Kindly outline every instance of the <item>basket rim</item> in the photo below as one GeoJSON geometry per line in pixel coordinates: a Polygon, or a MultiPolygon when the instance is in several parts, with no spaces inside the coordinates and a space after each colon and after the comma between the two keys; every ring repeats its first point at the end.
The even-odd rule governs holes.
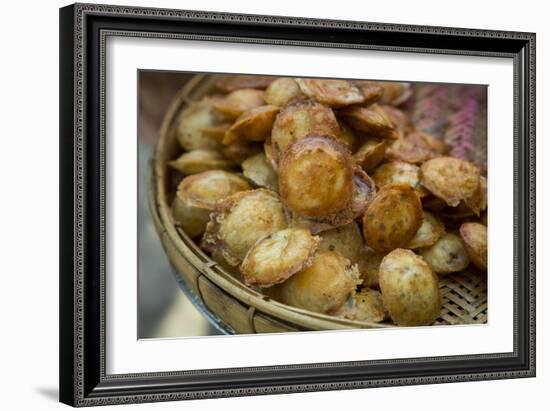
{"type": "Polygon", "coordinates": [[[355,328],[395,328],[394,324],[383,324],[351,320],[314,312],[283,304],[264,295],[246,286],[231,275],[208,256],[204,251],[197,247],[195,243],[175,222],[172,217],[171,208],[167,202],[168,194],[161,182],[166,176],[167,168],[163,156],[164,150],[169,133],[180,112],[190,101],[188,95],[199,85],[209,80],[208,75],[196,74],[178,93],[172,101],[163,119],[159,134],[159,138],[150,165],[150,170],[152,174],[150,180],[149,201],[154,223],[160,225],[159,232],[165,234],[178,252],[190,265],[214,284],[239,301],[258,310],[263,313],[307,329],[322,330],[333,330],[355,328]]]}

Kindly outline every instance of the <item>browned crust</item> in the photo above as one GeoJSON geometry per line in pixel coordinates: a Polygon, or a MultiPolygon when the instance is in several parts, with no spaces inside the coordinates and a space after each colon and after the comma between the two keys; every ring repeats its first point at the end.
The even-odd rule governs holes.
{"type": "Polygon", "coordinates": [[[384,160],[387,146],[385,140],[368,139],[353,155],[356,162],[364,171],[369,172],[373,170],[384,160]]]}
{"type": "Polygon", "coordinates": [[[292,228],[288,228],[260,239],[249,251],[240,266],[240,271],[243,276],[245,284],[249,286],[257,286],[261,288],[267,288],[285,281],[293,275],[311,265],[312,259],[319,245],[321,238],[316,236],[312,236],[309,230],[305,229],[292,228]],[[277,247],[274,243],[278,241],[282,249],[271,256],[267,256],[267,247],[277,247]],[[256,257],[257,252],[260,256],[256,257]]]}
{"type": "Polygon", "coordinates": [[[467,253],[471,261],[480,269],[487,272],[487,227],[483,224],[472,222],[462,224],[459,231],[467,253]]]}
{"type": "Polygon", "coordinates": [[[314,99],[323,104],[333,107],[344,107],[350,105],[363,103],[366,99],[360,89],[347,80],[323,79],[299,79],[296,80],[302,92],[307,96],[314,99]]]}
{"type": "Polygon", "coordinates": [[[227,145],[233,143],[240,141],[262,141],[271,134],[271,130],[277,114],[281,108],[271,105],[264,105],[247,111],[237,118],[235,122],[226,132],[224,136],[223,143],[227,145]]]}
{"type": "Polygon", "coordinates": [[[414,132],[409,134],[405,137],[394,141],[387,150],[388,157],[392,159],[404,161],[410,163],[419,164],[431,159],[442,156],[446,151],[446,147],[444,143],[438,139],[427,133],[421,132],[414,132]]]}
{"type": "Polygon", "coordinates": [[[427,190],[420,184],[420,169],[415,165],[400,161],[390,161],[379,166],[374,172],[372,176],[374,181],[378,188],[380,188],[389,184],[409,184],[415,191],[420,198],[422,198],[428,195],[427,190]]]}
{"type": "Polygon", "coordinates": [[[368,245],[376,251],[381,252],[389,251],[393,249],[406,246],[412,239],[422,223],[422,209],[420,199],[413,189],[408,184],[393,184],[382,187],[369,206],[363,217],[363,234],[368,245]]]}
{"type": "Polygon", "coordinates": [[[319,136],[310,136],[297,141],[286,149],[279,161],[279,181],[281,197],[289,209],[306,217],[321,217],[339,212],[349,204],[353,194],[353,164],[351,155],[344,145],[329,137],[319,136]]]}
{"type": "Polygon", "coordinates": [[[215,86],[220,90],[226,92],[231,92],[240,89],[250,88],[253,89],[264,89],[277,79],[277,77],[271,76],[255,76],[233,75],[224,75],[216,81],[215,86]]]}
{"type": "Polygon", "coordinates": [[[348,107],[339,111],[339,114],[351,127],[359,132],[374,136],[375,137],[392,139],[396,138],[396,128],[384,112],[375,104],[368,107],[356,106],[348,107]]]}

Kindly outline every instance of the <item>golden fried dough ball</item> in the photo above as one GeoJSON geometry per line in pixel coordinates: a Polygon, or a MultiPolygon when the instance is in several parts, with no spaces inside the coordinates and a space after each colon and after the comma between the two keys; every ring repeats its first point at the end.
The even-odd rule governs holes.
{"type": "Polygon", "coordinates": [[[378,323],[383,321],[387,318],[387,313],[383,305],[380,291],[365,288],[358,293],[345,304],[336,314],[337,316],[352,320],[369,322],[370,323],[378,323]]]}
{"type": "Polygon", "coordinates": [[[310,266],[296,274],[280,285],[276,294],[284,304],[320,313],[329,314],[339,309],[355,291],[358,279],[357,267],[351,264],[349,260],[335,252],[326,251],[316,253],[310,266]]]}
{"type": "Polygon", "coordinates": [[[480,172],[478,168],[470,162],[460,159],[452,157],[439,157],[425,162],[421,167],[421,183],[425,187],[434,195],[444,200],[449,206],[456,207],[461,201],[474,195],[480,184],[480,172]]]}
{"type": "Polygon", "coordinates": [[[431,159],[442,156],[446,151],[446,147],[444,143],[430,134],[423,132],[413,132],[400,139],[393,141],[387,151],[388,157],[397,160],[406,161],[404,162],[419,164],[431,159]]]}
{"type": "Polygon", "coordinates": [[[264,153],[259,153],[243,161],[242,166],[244,176],[248,178],[258,186],[267,188],[273,191],[278,191],[278,177],[272,166],[268,161],[264,153]]]}
{"type": "Polygon", "coordinates": [[[363,285],[369,288],[379,289],[379,269],[381,262],[383,258],[386,254],[376,252],[368,246],[364,246],[361,251],[358,266],[363,285]]]}
{"type": "Polygon", "coordinates": [[[356,222],[354,222],[329,230],[319,233],[322,240],[318,249],[320,251],[334,251],[347,258],[354,264],[358,263],[363,245],[363,239],[359,228],[356,222]]]}
{"type": "Polygon", "coordinates": [[[198,149],[192,151],[183,153],[182,155],[175,160],[169,162],[168,164],[173,168],[185,175],[190,175],[200,173],[206,171],[218,169],[225,170],[229,170],[235,167],[233,162],[225,158],[220,152],[213,150],[198,149]]]}
{"type": "Polygon", "coordinates": [[[460,235],[463,241],[468,256],[475,266],[484,271],[487,271],[487,227],[483,224],[471,222],[462,224],[460,228],[460,235]]]}
{"type": "Polygon", "coordinates": [[[427,211],[423,211],[423,219],[422,224],[411,241],[409,243],[406,248],[415,249],[426,247],[435,244],[440,237],[445,233],[445,227],[442,220],[427,211]]]}
{"type": "Polygon", "coordinates": [[[235,193],[246,190],[251,188],[247,181],[239,175],[220,170],[211,170],[185,177],[179,184],[173,204],[173,214],[175,219],[190,237],[195,237],[203,233],[209,220],[209,214],[214,208],[217,202],[235,193]]]}
{"type": "Polygon", "coordinates": [[[442,304],[439,289],[438,278],[423,259],[410,250],[396,249],[384,257],[380,266],[380,285],[383,305],[388,311],[390,318],[397,324],[403,326],[429,325],[434,323],[440,314],[442,304]]]}
{"type": "Polygon", "coordinates": [[[480,216],[481,212],[487,208],[487,181],[485,177],[481,176],[480,179],[480,183],[478,187],[472,196],[468,198],[464,199],[465,205],[470,208],[475,215],[480,216]]]}
{"type": "Polygon", "coordinates": [[[222,98],[213,99],[213,108],[225,118],[229,120],[233,120],[236,119],[245,112],[254,108],[259,107],[265,104],[264,95],[264,91],[248,88],[235,90],[222,98]]]}
{"type": "Polygon", "coordinates": [[[469,263],[469,258],[462,241],[460,237],[453,233],[445,233],[436,243],[431,246],[421,250],[421,255],[433,271],[441,275],[460,271],[466,268],[469,263]]]}
{"type": "Polygon", "coordinates": [[[182,112],[179,117],[177,127],[175,132],[177,140],[182,148],[187,151],[202,149],[209,149],[213,150],[221,148],[219,138],[213,136],[207,131],[219,125],[219,121],[213,109],[213,99],[206,97],[199,101],[190,103],[182,112]]]}
{"type": "Polygon", "coordinates": [[[348,107],[339,111],[340,116],[354,129],[361,133],[365,133],[374,137],[394,139],[396,137],[395,130],[397,129],[381,108],[375,104],[374,104],[368,107],[356,106],[348,107]]]}
{"type": "Polygon", "coordinates": [[[405,113],[405,112],[393,106],[389,105],[384,105],[380,104],[379,107],[386,115],[394,125],[401,133],[400,134],[404,135],[409,132],[413,129],[413,125],[409,117],[405,113]]]}
{"type": "Polygon", "coordinates": [[[282,282],[311,264],[312,258],[321,239],[312,235],[308,229],[288,228],[269,235],[260,240],[248,251],[240,268],[246,285],[266,288],[282,282]]]}
{"type": "Polygon", "coordinates": [[[253,108],[243,113],[227,131],[224,136],[223,141],[224,144],[229,144],[241,141],[264,141],[268,135],[269,137],[276,116],[279,111],[279,107],[271,105],[266,105],[254,108],[253,108]]]}
{"type": "Polygon", "coordinates": [[[289,146],[300,139],[310,135],[324,135],[336,138],[340,137],[340,128],[333,112],[331,109],[314,101],[307,101],[299,100],[285,107],[277,116],[273,126],[271,137],[275,160],[289,146]]]}
{"type": "Polygon", "coordinates": [[[384,160],[386,151],[386,143],[384,140],[372,139],[368,139],[353,155],[356,162],[364,171],[369,172],[373,171],[380,163],[384,160]]]}
{"type": "Polygon", "coordinates": [[[360,89],[347,80],[323,79],[296,79],[297,82],[302,92],[307,96],[314,99],[323,104],[333,107],[344,107],[350,105],[363,103],[365,99],[360,89]]]}
{"type": "Polygon", "coordinates": [[[270,76],[242,75],[225,75],[220,78],[215,83],[216,87],[222,91],[227,92],[231,92],[240,89],[264,89],[277,79],[277,77],[270,76]]]}
{"type": "Polygon", "coordinates": [[[263,145],[260,143],[237,142],[228,145],[224,145],[221,151],[224,156],[235,163],[240,164],[248,158],[259,153],[263,151],[263,145]]]}
{"type": "Polygon", "coordinates": [[[265,92],[265,100],[268,104],[282,107],[286,105],[291,101],[295,99],[303,96],[303,95],[296,81],[292,78],[282,77],[271,83],[265,92]]]}
{"type": "Polygon", "coordinates": [[[407,184],[392,184],[382,187],[368,207],[363,217],[363,231],[364,237],[368,245],[376,251],[381,252],[389,251],[393,249],[406,246],[412,240],[422,223],[422,209],[420,199],[413,189],[407,184]]]}
{"type": "Polygon", "coordinates": [[[239,264],[253,245],[261,238],[281,230],[287,228],[287,217],[284,207],[277,194],[265,189],[245,191],[234,194],[217,203],[213,213],[212,213],[201,245],[208,251],[219,247],[224,257],[229,264],[235,266],[239,264]]]}
{"type": "Polygon", "coordinates": [[[318,217],[336,213],[349,205],[353,195],[353,180],[354,176],[353,163],[349,152],[344,145],[330,138],[320,137],[306,137],[289,146],[282,156],[279,163],[279,183],[281,197],[289,209],[303,216],[310,217],[318,217]]]}
{"type": "Polygon", "coordinates": [[[368,105],[378,101],[383,95],[384,91],[383,87],[376,83],[371,81],[359,80],[355,80],[351,82],[360,89],[365,99],[363,103],[364,105],[368,105]]]}
{"type": "Polygon", "coordinates": [[[412,164],[400,161],[391,161],[376,168],[372,177],[377,187],[380,188],[389,184],[408,184],[413,188],[419,197],[424,197],[429,194],[426,189],[420,184],[420,168],[412,164]]]}

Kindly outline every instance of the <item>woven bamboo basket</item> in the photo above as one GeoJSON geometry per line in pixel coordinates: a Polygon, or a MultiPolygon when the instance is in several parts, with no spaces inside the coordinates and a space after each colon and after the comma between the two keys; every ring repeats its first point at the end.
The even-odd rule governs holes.
{"type": "MultiPolygon", "coordinates": [[[[176,278],[188,296],[216,324],[226,332],[233,332],[237,334],[287,332],[307,330],[334,330],[354,328],[377,328],[394,327],[394,325],[354,321],[321,314],[281,304],[246,286],[213,261],[179,226],[173,219],[171,208],[177,182],[171,169],[167,166],[167,162],[178,157],[182,151],[175,137],[175,130],[180,113],[189,102],[197,100],[211,91],[214,86],[214,78],[204,75],[195,75],[177,95],[171,104],[163,121],[155,154],[150,164],[149,181],[149,206],[156,229],[169,260],[174,268],[176,278]]],[[[440,283],[443,305],[441,315],[435,324],[448,324],[483,323],[487,321],[487,289],[485,280],[477,273],[467,271],[456,275],[445,277],[440,283]]]]}

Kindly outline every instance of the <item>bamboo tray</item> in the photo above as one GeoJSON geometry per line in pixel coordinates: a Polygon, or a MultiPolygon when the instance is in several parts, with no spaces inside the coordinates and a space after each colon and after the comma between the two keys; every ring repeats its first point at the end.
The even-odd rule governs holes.
{"type": "MultiPolygon", "coordinates": [[[[175,139],[175,129],[179,115],[189,102],[197,100],[212,90],[215,78],[204,75],[195,75],[176,96],[164,118],[155,154],[151,161],[149,177],[149,207],[158,234],[165,251],[176,272],[176,279],[200,310],[227,332],[243,333],[266,333],[308,330],[333,330],[353,328],[377,328],[396,327],[392,324],[363,322],[344,319],[312,312],[279,303],[245,286],[211,259],[195,243],[174,221],[170,208],[175,190],[175,177],[166,163],[178,157],[182,150],[175,139]]],[[[441,315],[436,325],[483,323],[487,322],[487,288],[485,278],[472,270],[445,277],[439,282],[443,303],[441,315]]]]}

